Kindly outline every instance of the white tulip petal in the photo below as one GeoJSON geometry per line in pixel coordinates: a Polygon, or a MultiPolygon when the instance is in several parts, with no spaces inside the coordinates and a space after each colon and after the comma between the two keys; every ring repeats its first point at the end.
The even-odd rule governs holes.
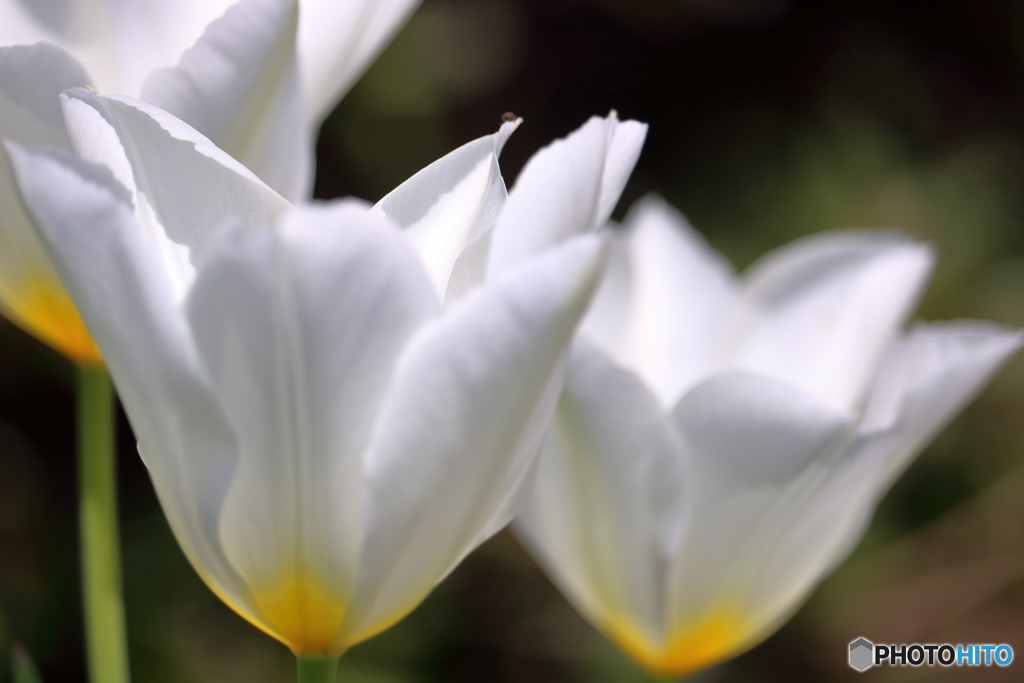
{"type": "Polygon", "coordinates": [[[420,0],[302,0],[299,29],[299,53],[306,107],[316,128],[322,122],[402,26],[419,4],[420,0]]]}
{"type": "Polygon", "coordinates": [[[173,2],[89,0],[77,0],[61,2],[41,2],[37,0],[0,0],[0,45],[29,44],[43,41],[59,46],[87,66],[95,80],[91,83],[105,92],[137,96],[145,78],[152,69],[174,65],[185,49],[194,44],[208,24],[236,0],[177,0],[173,2]]]}
{"type": "Polygon", "coordinates": [[[960,320],[947,322],[915,323],[908,332],[891,346],[881,367],[865,407],[862,431],[880,433],[894,428],[899,421],[907,419],[909,410],[922,411],[920,428],[930,432],[922,439],[929,440],[934,436],[931,430],[947,421],[973,398],[1018,348],[1023,340],[1021,331],[985,321],[960,320]],[[911,398],[916,402],[914,409],[906,403],[911,398]]]}
{"type": "Polygon", "coordinates": [[[185,51],[199,40],[206,26],[224,13],[237,0],[176,0],[172,2],[153,2],[149,0],[136,0],[113,2],[107,1],[113,44],[112,56],[117,74],[116,84],[97,83],[103,92],[138,97],[142,90],[144,81],[153,70],[174,65],[185,51]]]}
{"type": "Polygon", "coordinates": [[[91,34],[106,26],[101,25],[101,20],[105,18],[104,5],[106,0],[83,0],[73,3],[42,3],[23,0],[0,0],[0,16],[4,17],[0,25],[0,45],[28,45],[49,39],[51,43],[59,45],[61,40],[52,40],[54,36],[66,38],[91,34]]]}
{"type": "Polygon", "coordinates": [[[595,229],[609,139],[607,121],[593,116],[581,127],[565,138],[557,140],[534,154],[522,170],[510,194],[494,231],[488,267],[489,274],[493,276],[522,258],[532,255],[571,236],[595,229]]]}
{"type": "Polygon", "coordinates": [[[128,194],[103,166],[89,164],[68,153],[24,148],[7,143],[22,195],[65,283],[99,344],[133,427],[165,513],[180,544],[198,572],[218,594],[242,614],[259,614],[244,584],[232,570],[219,545],[217,527],[220,509],[235,466],[236,445],[220,410],[200,374],[191,337],[169,283],[162,276],[158,253],[137,228],[128,194]]]}
{"type": "MultiPolygon", "coordinates": [[[[18,195],[6,151],[0,146],[0,309],[6,317],[77,361],[98,362],[99,355],[44,248],[35,233],[18,195]]],[[[39,44],[26,47],[0,48],[0,138],[24,144],[43,145],[70,151],[59,102],[59,93],[69,87],[85,85],[88,79],[81,67],[63,51],[50,45],[39,44]]]]}
{"type": "Polygon", "coordinates": [[[465,246],[453,265],[448,281],[444,303],[446,309],[455,303],[470,290],[486,280],[488,262],[494,230],[490,230],[465,246]]]}
{"type": "Polygon", "coordinates": [[[88,85],[88,76],[79,64],[62,49],[40,42],[32,46],[0,47],[0,104],[3,115],[0,119],[0,132],[5,138],[28,144],[49,145],[70,150],[58,96],[64,89],[88,85]]]}
{"type": "Polygon", "coordinates": [[[723,360],[728,367],[765,374],[792,382],[809,392],[855,408],[860,406],[881,358],[917,302],[930,273],[934,258],[932,248],[894,233],[878,232],[839,231],[809,236],[768,255],[746,272],[742,299],[728,328],[723,360]]]}
{"type": "Polygon", "coordinates": [[[179,299],[183,299],[195,275],[195,268],[210,240],[224,224],[241,216],[248,224],[269,225],[291,205],[237,162],[185,123],[150,105],[118,96],[101,97],[82,89],[66,91],[62,98],[69,134],[73,147],[83,158],[110,166],[116,177],[133,191],[137,221],[159,246],[164,267],[179,299]]]}
{"type": "Polygon", "coordinates": [[[278,229],[235,230],[204,262],[187,303],[197,345],[223,409],[240,443],[239,465],[224,505],[220,526],[221,541],[234,568],[244,577],[277,636],[298,651],[330,652],[355,580],[363,538],[362,456],[389,383],[396,358],[416,328],[441,311],[418,261],[390,222],[367,214],[368,205],[352,201],[292,211],[278,229]]]}
{"type": "Polygon", "coordinates": [[[521,123],[520,119],[502,125],[497,133],[479,138],[462,146],[418,172],[378,202],[374,210],[386,215],[403,228],[405,237],[420,256],[441,299],[445,298],[454,264],[466,245],[478,239],[492,228],[505,204],[507,193],[498,162],[501,151],[508,138],[521,123]]]}
{"type": "Polygon", "coordinates": [[[709,246],[687,223],[681,214],[658,198],[647,197],[632,208],[626,222],[630,290],[628,312],[618,321],[623,339],[616,360],[639,375],[667,409],[671,408],[688,389],[711,373],[722,342],[722,328],[738,296],[738,285],[731,265],[709,246]]]}
{"type": "Polygon", "coordinates": [[[608,131],[607,156],[603,173],[599,202],[595,224],[598,227],[603,226],[609,219],[617,203],[638,160],[644,144],[648,130],[648,125],[634,120],[619,121],[616,113],[612,112],[606,120],[608,131]]]}
{"type": "Polygon", "coordinates": [[[177,117],[193,127],[291,201],[305,199],[311,192],[313,133],[304,108],[295,45],[299,9],[297,0],[242,0],[209,26],[197,44],[186,52],[177,66],[155,71],[146,79],[141,99],[177,117]]]}
{"type": "Polygon", "coordinates": [[[608,252],[602,277],[587,313],[580,325],[578,335],[624,367],[628,367],[626,343],[630,307],[633,302],[633,274],[626,240],[622,230],[609,226],[602,231],[608,242],[608,252]]]}
{"type": "Polygon", "coordinates": [[[1024,344],[1023,331],[983,321],[951,321],[939,323],[918,323],[890,349],[869,399],[859,436],[858,453],[847,457],[853,460],[871,460],[875,475],[875,488],[881,496],[914,457],[990,380],[993,376],[1024,344]]]}
{"type": "Polygon", "coordinates": [[[854,439],[805,496],[801,509],[794,514],[755,573],[750,598],[752,611],[762,614],[766,622],[781,620],[795,609],[822,577],[851,552],[867,527],[877,502],[910,461],[960,411],[1024,343],[1022,332],[987,323],[971,321],[917,325],[890,350],[868,403],[868,415],[854,439]]]}
{"type": "Polygon", "coordinates": [[[574,604],[612,636],[637,632],[650,642],[661,642],[665,636],[666,572],[681,539],[689,497],[684,446],[673,422],[636,375],[615,365],[604,354],[578,339],[574,345],[564,390],[542,454],[537,484],[530,502],[515,524],[517,532],[574,604]]]}
{"type": "Polygon", "coordinates": [[[87,64],[92,76],[98,80],[90,82],[106,88],[119,83],[111,16],[106,0],[82,0],[75,2],[39,2],[28,0],[0,0],[0,45],[30,45],[43,42],[59,47],[70,54],[80,63],[87,64]]]}
{"type": "Polygon", "coordinates": [[[386,628],[413,609],[446,574],[491,531],[508,522],[524,479],[529,478],[558,395],[558,367],[599,276],[601,253],[599,238],[586,235],[525,262],[484,287],[477,288],[414,338],[400,360],[389,398],[385,402],[365,461],[368,491],[367,534],[363,563],[345,631],[347,642],[358,642],[386,628]]]}
{"type": "Polygon", "coordinates": [[[676,632],[698,631],[703,619],[728,619],[738,641],[751,638],[756,631],[748,603],[749,585],[760,560],[792,519],[792,510],[806,482],[817,477],[820,468],[846,439],[852,427],[854,417],[839,405],[821,401],[791,386],[765,377],[732,372],[714,377],[692,389],[678,404],[674,413],[688,446],[693,472],[693,511],[682,551],[673,566],[670,587],[670,617],[676,632]]]}
{"type": "Polygon", "coordinates": [[[521,172],[495,228],[487,272],[492,276],[522,258],[536,253],[571,236],[603,227],[616,203],[638,157],[646,134],[647,125],[633,121],[619,122],[613,111],[608,118],[593,117],[567,137],[557,140],[534,154],[521,172]]]}

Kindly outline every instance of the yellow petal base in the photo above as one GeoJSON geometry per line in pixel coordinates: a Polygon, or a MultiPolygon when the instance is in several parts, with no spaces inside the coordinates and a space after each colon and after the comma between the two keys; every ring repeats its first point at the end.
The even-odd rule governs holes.
{"type": "Polygon", "coordinates": [[[652,675],[660,677],[679,677],[693,673],[723,661],[747,648],[751,630],[748,622],[731,610],[722,609],[708,613],[698,622],[685,628],[676,630],[662,647],[652,645],[634,625],[624,622],[618,622],[605,629],[611,639],[628,655],[652,675]]]}
{"type": "Polygon", "coordinates": [[[12,321],[34,336],[76,362],[95,365],[103,365],[103,359],[71,299],[60,285],[42,279],[30,282],[15,296],[4,296],[5,312],[12,321]]]}
{"type": "Polygon", "coordinates": [[[285,644],[298,656],[340,656],[348,645],[335,642],[348,608],[349,595],[342,596],[330,588],[330,583],[312,575],[309,571],[300,569],[290,572],[275,586],[258,590],[253,589],[253,596],[267,622],[257,625],[285,644]]]}
{"type": "Polygon", "coordinates": [[[208,575],[201,573],[201,577],[218,598],[253,626],[286,645],[297,657],[339,657],[352,646],[375,636],[388,629],[409,614],[420,603],[417,599],[358,631],[339,639],[339,630],[347,614],[350,601],[349,596],[340,596],[336,590],[329,589],[330,583],[319,579],[312,579],[309,571],[293,571],[277,585],[260,589],[251,588],[251,593],[262,615],[254,615],[230,596],[208,575]]]}

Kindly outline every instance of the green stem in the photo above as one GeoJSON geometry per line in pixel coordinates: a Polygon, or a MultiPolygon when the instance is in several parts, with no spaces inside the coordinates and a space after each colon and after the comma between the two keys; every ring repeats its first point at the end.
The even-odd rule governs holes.
{"type": "Polygon", "coordinates": [[[77,421],[79,452],[80,538],[83,581],[83,596],[89,673],[92,683],[129,683],[127,643],[121,581],[116,486],[116,464],[114,450],[114,393],[106,369],[81,363],[78,367],[78,392],[77,421]]]}
{"type": "Polygon", "coordinates": [[[298,683],[335,683],[336,679],[339,657],[307,657],[299,656],[298,661],[298,683]]]}

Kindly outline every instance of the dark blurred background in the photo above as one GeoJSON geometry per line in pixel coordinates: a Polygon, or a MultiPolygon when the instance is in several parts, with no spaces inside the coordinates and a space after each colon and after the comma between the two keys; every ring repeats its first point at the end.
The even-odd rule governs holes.
{"type": "MultiPolygon", "coordinates": [[[[743,268],[761,253],[800,235],[835,227],[898,227],[938,245],[940,263],[919,315],[927,319],[976,317],[1024,327],[1024,4],[1007,0],[856,0],[426,0],[413,19],[326,123],[319,140],[316,194],[321,199],[352,194],[374,201],[412,173],[461,143],[494,131],[506,110],[526,118],[501,158],[508,184],[535,149],[609,109],[651,123],[647,145],[616,215],[643,193],[658,192],[680,208],[713,244],[743,268]]],[[[1024,656],[1024,361],[1018,359],[928,448],[885,498],[861,546],[780,632],[744,656],[694,678],[703,681],[839,681],[857,678],[846,664],[846,644],[860,634],[881,642],[1007,642],[1024,656]]],[[[0,322],[0,681],[7,681],[9,643],[26,642],[49,683],[84,681],[77,564],[71,373],[67,362],[6,322],[0,322]]],[[[472,554],[411,617],[343,657],[342,683],[487,682],[640,682],[648,679],[573,612],[506,531],[472,554]]],[[[284,648],[241,621],[203,587],[171,538],[123,417],[120,426],[121,504],[133,675],[136,683],[293,682],[293,660],[284,648]]],[[[888,669],[867,673],[873,680],[1024,680],[1019,661],[1007,669],[888,669]]]]}

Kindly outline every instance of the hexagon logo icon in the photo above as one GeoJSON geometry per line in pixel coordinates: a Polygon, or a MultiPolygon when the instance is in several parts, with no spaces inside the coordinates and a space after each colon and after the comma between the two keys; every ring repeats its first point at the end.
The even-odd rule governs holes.
{"type": "Polygon", "coordinates": [[[852,641],[849,645],[849,665],[857,671],[862,672],[873,666],[873,661],[874,657],[873,653],[874,647],[873,643],[862,637],[852,641]]]}

